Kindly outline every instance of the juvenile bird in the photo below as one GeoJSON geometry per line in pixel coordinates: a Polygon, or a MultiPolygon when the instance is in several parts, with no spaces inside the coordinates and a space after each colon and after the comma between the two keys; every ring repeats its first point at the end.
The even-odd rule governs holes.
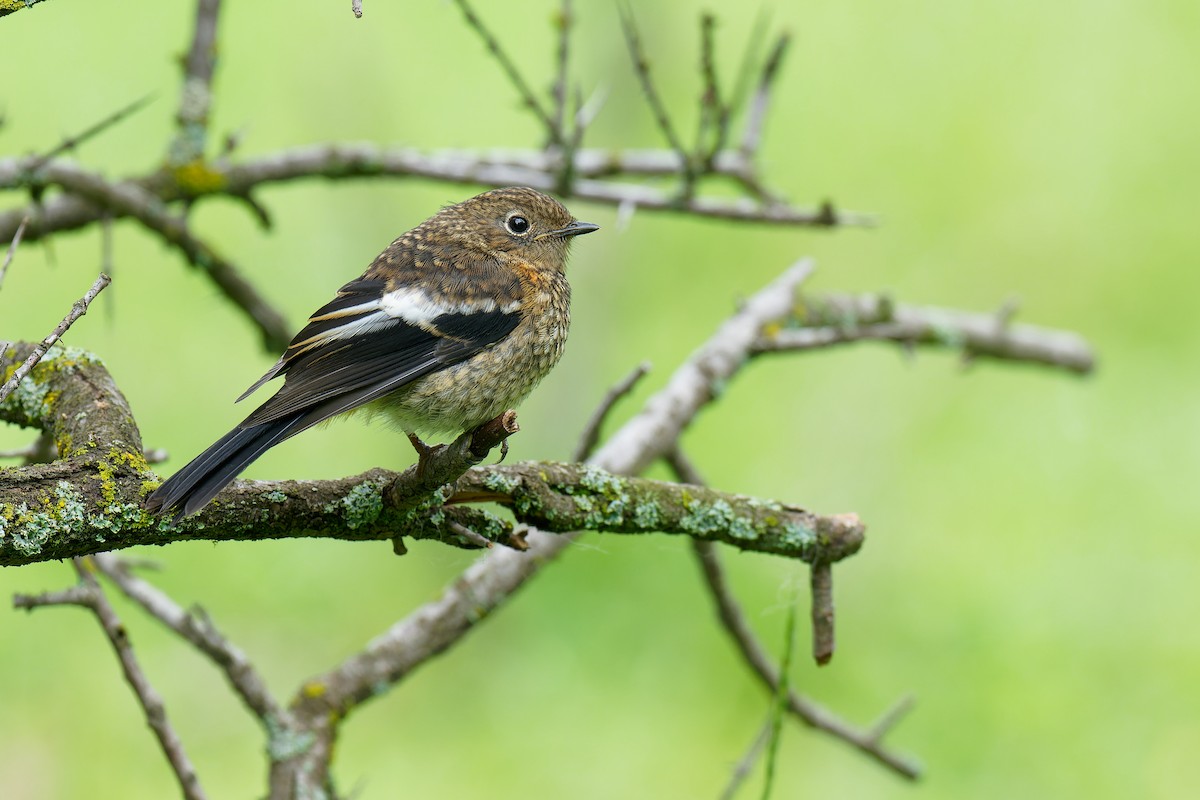
{"type": "Polygon", "coordinates": [[[560,359],[568,333],[570,288],[564,274],[570,240],[598,229],[598,225],[577,221],[559,202],[530,188],[516,187],[490,191],[446,208],[392,242],[358,279],[344,285],[332,300],[315,312],[274,366],[238,399],[242,400],[276,376],[285,377],[279,390],[240,424],[168,479],[146,500],[149,511],[180,516],[196,513],[268,448],[331,417],[363,407],[387,415],[415,440],[415,434],[455,434],[477,427],[521,401],[560,359]]]}

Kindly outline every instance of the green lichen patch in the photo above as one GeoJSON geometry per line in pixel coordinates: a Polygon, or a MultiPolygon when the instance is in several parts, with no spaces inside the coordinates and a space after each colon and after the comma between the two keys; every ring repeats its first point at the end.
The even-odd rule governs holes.
{"type": "Polygon", "coordinates": [[[374,523],[379,517],[383,509],[382,486],[379,482],[369,481],[355,485],[345,496],[325,507],[326,513],[339,513],[345,521],[346,527],[352,530],[374,523]]]}
{"type": "Polygon", "coordinates": [[[490,472],[483,478],[483,484],[488,490],[507,495],[512,495],[517,491],[520,485],[519,478],[499,472],[490,472]]]}

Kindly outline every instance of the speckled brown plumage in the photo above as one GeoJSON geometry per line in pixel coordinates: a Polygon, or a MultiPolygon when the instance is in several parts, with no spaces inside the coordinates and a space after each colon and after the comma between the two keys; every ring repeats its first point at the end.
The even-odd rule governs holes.
{"type": "Polygon", "coordinates": [[[316,311],[276,364],[243,397],[282,374],[285,384],[241,424],[169,479],[147,501],[151,510],[187,515],[199,509],[266,449],[332,416],[359,409],[386,416],[409,433],[455,433],[473,428],[520,402],[561,358],[569,328],[570,287],[565,278],[566,255],[573,236],[597,230],[595,225],[577,222],[559,202],[530,188],[495,189],[447,208],[393,241],[358,279],[343,286],[332,301],[316,311]]]}

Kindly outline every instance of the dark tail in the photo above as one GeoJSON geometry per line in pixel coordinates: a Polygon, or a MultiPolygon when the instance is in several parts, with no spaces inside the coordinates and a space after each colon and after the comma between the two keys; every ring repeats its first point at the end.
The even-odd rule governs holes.
{"type": "Polygon", "coordinates": [[[254,426],[236,428],[217,441],[162,484],[147,498],[146,508],[153,513],[173,514],[176,519],[194,513],[202,508],[250,464],[271,447],[312,424],[303,411],[287,417],[254,426]]]}

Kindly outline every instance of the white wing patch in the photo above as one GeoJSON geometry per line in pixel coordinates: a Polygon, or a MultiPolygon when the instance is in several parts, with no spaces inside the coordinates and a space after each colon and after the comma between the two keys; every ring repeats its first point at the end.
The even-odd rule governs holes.
{"type": "MultiPolygon", "coordinates": [[[[392,318],[399,319],[413,325],[425,326],[443,314],[456,314],[460,315],[491,312],[497,309],[497,303],[491,298],[483,298],[474,303],[445,304],[434,299],[422,289],[413,287],[403,287],[383,295],[379,302],[380,311],[392,318]]],[[[519,310],[521,304],[519,300],[499,308],[504,313],[512,313],[519,310]]]]}

